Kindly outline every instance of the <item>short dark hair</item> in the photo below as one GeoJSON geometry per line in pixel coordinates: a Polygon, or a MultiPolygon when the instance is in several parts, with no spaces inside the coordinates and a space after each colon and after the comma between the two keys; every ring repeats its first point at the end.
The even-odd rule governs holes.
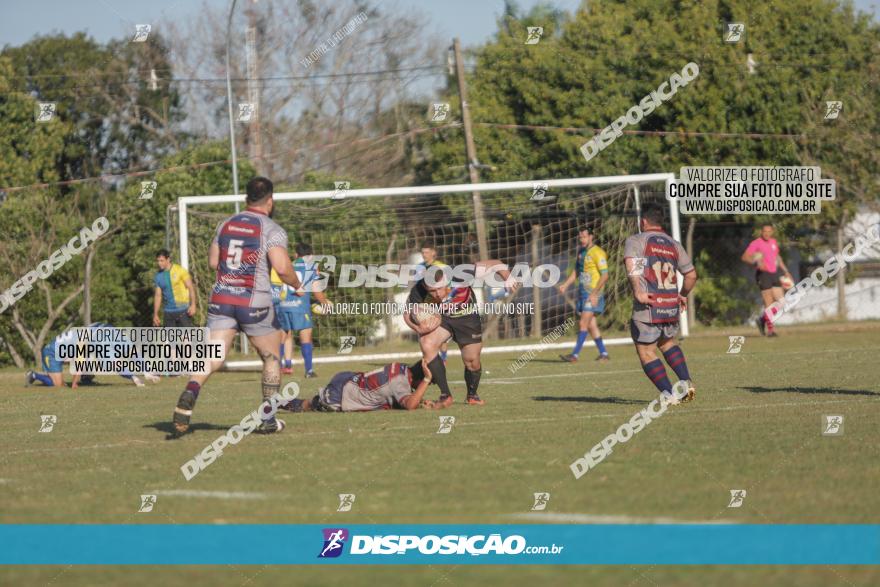
{"type": "Polygon", "coordinates": [[[307,255],[313,254],[313,249],[311,245],[307,243],[299,242],[301,243],[296,244],[295,249],[297,256],[301,257],[307,255]]]}
{"type": "Polygon", "coordinates": [[[663,211],[661,207],[655,204],[647,204],[641,208],[641,217],[657,225],[662,225],[664,218],[663,211]]]}
{"type": "Polygon", "coordinates": [[[250,180],[246,187],[247,196],[246,201],[249,204],[255,204],[261,202],[273,194],[274,187],[272,182],[267,178],[259,176],[250,180]]]}
{"type": "Polygon", "coordinates": [[[424,370],[422,366],[421,361],[418,361],[407,367],[410,372],[410,381],[411,389],[415,390],[422,381],[424,380],[425,376],[424,370]]]}
{"type": "Polygon", "coordinates": [[[428,248],[436,251],[436,247],[434,242],[429,240],[430,241],[425,241],[421,244],[420,248],[423,249],[428,248]]]}
{"type": "Polygon", "coordinates": [[[162,249],[157,252],[156,257],[162,257],[170,259],[172,257],[171,256],[170,252],[166,249],[162,249]]]}
{"type": "Polygon", "coordinates": [[[594,233],[593,229],[586,225],[580,225],[578,229],[578,233],[582,232],[586,232],[592,235],[594,234],[594,233]]]}

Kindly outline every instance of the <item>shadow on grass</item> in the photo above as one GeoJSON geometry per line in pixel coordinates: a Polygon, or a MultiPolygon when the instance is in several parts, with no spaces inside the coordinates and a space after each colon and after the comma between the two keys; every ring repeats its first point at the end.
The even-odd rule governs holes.
{"type": "Polygon", "coordinates": [[[173,440],[191,434],[196,431],[201,430],[209,431],[214,430],[225,431],[232,427],[232,425],[220,425],[201,422],[191,424],[187,432],[181,435],[177,435],[171,422],[169,421],[163,421],[144,425],[143,428],[152,428],[158,431],[166,434],[165,440],[173,440]]]}
{"type": "Polygon", "coordinates": [[[602,403],[624,405],[642,405],[647,402],[643,400],[626,399],[615,397],[603,397],[581,396],[536,396],[532,398],[535,401],[549,401],[570,402],[593,403],[602,403]]]}
{"type": "Polygon", "coordinates": [[[831,388],[805,387],[796,387],[792,386],[780,387],[743,386],[736,388],[753,393],[766,393],[781,392],[790,393],[813,394],[845,395],[862,396],[873,396],[880,397],[880,393],[868,390],[831,388]]]}

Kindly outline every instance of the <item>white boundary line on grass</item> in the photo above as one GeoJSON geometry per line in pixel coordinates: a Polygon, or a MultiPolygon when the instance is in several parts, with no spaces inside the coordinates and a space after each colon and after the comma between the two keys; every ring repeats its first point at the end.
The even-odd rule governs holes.
{"type": "MultiPolygon", "coordinates": [[[[354,355],[341,355],[313,358],[313,363],[346,363],[350,362],[410,358],[417,358],[423,356],[419,350],[409,352],[396,352],[354,355]]],[[[534,343],[528,344],[484,347],[480,354],[494,354],[524,351],[538,349],[538,351],[571,348],[572,341],[547,344],[534,343]]],[[[855,348],[832,349],[801,351],[782,351],[774,352],[772,356],[798,354],[839,353],[839,352],[877,350],[872,347],[857,347],[855,348]]],[[[224,369],[229,371],[252,368],[261,367],[263,362],[256,360],[240,360],[238,361],[229,361],[224,364],[224,369]]],[[[632,338],[611,338],[604,341],[607,346],[615,346],[632,344],[632,338]]],[[[448,356],[457,356],[461,354],[459,349],[449,349],[448,356]]],[[[595,342],[591,340],[585,342],[585,347],[595,347],[595,342]]],[[[301,365],[303,360],[294,358],[293,365],[301,365]]],[[[719,339],[723,339],[724,335],[719,335],[719,339]]],[[[748,356],[748,353],[736,357],[748,356]]],[[[589,372],[591,375],[600,373],[589,372]]],[[[514,380],[509,377],[503,379],[514,380]]]]}
{"type": "Polygon", "coordinates": [[[578,513],[531,513],[524,513],[510,514],[506,517],[524,520],[547,523],[605,524],[652,524],[675,525],[714,525],[737,524],[741,522],[734,520],[715,519],[711,520],[686,520],[664,517],[639,517],[624,515],[601,515],[578,513]]]}
{"type": "Polygon", "coordinates": [[[158,496],[174,496],[204,498],[231,499],[256,500],[269,499],[270,494],[258,492],[241,492],[221,491],[199,490],[153,490],[144,492],[148,494],[154,494],[158,496]]]}
{"type": "MultiPolygon", "coordinates": [[[[407,358],[417,358],[423,356],[420,350],[410,352],[400,352],[352,355],[348,354],[324,357],[317,357],[313,358],[313,363],[343,363],[378,360],[389,360],[407,358]]],[[[491,354],[513,352],[519,352],[531,350],[548,350],[570,348],[573,344],[570,340],[562,343],[540,344],[536,343],[515,345],[484,347],[480,353],[485,354],[491,354]]],[[[224,366],[228,370],[244,369],[262,367],[262,361],[256,360],[227,361],[224,366]]],[[[611,346],[627,344],[632,344],[632,340],[628,338],[605,339],[605,344],[611,346]]],[[[457,349],[449,349],[448,356],[459,356],[461,351],[457,349]]],[[[293,359],[293,365],[302,365],[302,359],[293,359]]],[[[594,341],[587,341],[584,347],[595,346],[594,341]]]]}

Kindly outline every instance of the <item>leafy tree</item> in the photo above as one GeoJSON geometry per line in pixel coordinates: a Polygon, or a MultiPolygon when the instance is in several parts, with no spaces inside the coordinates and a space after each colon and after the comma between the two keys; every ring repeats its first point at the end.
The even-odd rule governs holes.
{"type": "MultiPolygon", "coordinates": [[[[825,205],[819,217],[793,216],[783,221],[783,235],[807,228],[819,231],[860,207],[878,201],[878,110],[878,52],[880,29],[865,15],[855,14],[851,5],[825,0],[769,1],[758,6],[746,0],[712,0],[704,2],[637,0],[594,0],[568,19],[543,7],[519,18],[511,7],[502,19],[495,39],[474,51],[475,68],[467,79],[478,154],[483,181],[646,173],[705,165],[820,165],[826,177],[838,179],[838,201],[825,205]],[[579,151],[580,146],[693,60],[699,65],[700,75],[630,130],[679,132],[675,134],[624,134],[588,162],[579,151]],[[725,22],[746,22],[746,40],[735,45],[721,41],[725,22]],[[845,115],[838,125],[823,120],[825,100],[843,99],[845,115]],[[684,131],[707,133],[756,133],[805,135],[801,138],[686,136],[684,131]],[[537,45],[524,45],[526,26],[544,26],[544,35],[537,45]],[[751,74],[747,62],[749,53],[758,64],[751,74]],[[528,126],[516,129],[501,128],[500,124],[528,126]]],[[[450,129],[424,141],[433,156],[418,169],[422,183],[447,181],[466,162],[460,129],[450,129]]],[[[483,194],[488,206],[502,207],[508,194],[483,194]]],[[[457,105],[456,87],[450,83],[447,99],[457,105]]],[[[719,267],[706,260],[712,272],[730,272],[732,267],[719,267]]],[[[764,219],[746,215],[735,219],[749,224],[764,219]]],[[[700,223],[716,219],[700,216],[696,228],[701,233],[700,223]]],[[[727,313],[718,307],[710,315],[727,313]]]]}

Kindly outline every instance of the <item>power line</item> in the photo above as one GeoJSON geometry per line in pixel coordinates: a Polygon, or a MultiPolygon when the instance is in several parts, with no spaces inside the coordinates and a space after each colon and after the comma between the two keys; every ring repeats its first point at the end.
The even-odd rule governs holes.
{"type": "MultiPolygon", "coordinates": [[[[804,134],[772,133],[761,133],[753,132],[745,133],[723,132],[676,131],[621,130],[623,134],[647,136],[711,137],[717,138],[784,139],[804,139],[808,136],[804,134]]],[[[568,127],[541,125],[510,124],[486,122],[474,122],[478,126],[513,129],[518,130],[532,130],[555,131],[578,133],[597,133],[603,130],[585,127],[568,127]]]]}
{"type": "MultiPolygon", "coordinates": [[[[381,72],[365,72],[345,74],[334,74],[326,76],[301,77],[287,77],[259,78],[275,83],[267,83],[262,86],[269,89],[295,86],[310,87],[325,87],[332,84],[332,79],[349,78],[348,84],[372,83],[398,79],[393,69],[381,72]],[[373,75],[377,77],[362,79],[352,79],[359,77],[363,77],[373,75]],[[278,83],[284,81],[297,82],[288,84],[278,83]]],[[[54,88],[52,92],[69,92],[102,88],[106,91],[114,86],[146,86],[149,82],[145,80],[134,80],[122,82],[109,82],[105,84],[82,85],[63,88],[54,88]]],[[[225,78],[181,78],[170,80],[159,78],[155,83],[172,85],[197,84],[203,84],[207,86],[212,84],[225,85],[225,78]]],[[[425,77],[433,77],[445,75],[441,70],[429,73],[425,72],[407,77],[407,81],[425,77]]],[[[32,96],[28,92],[13,90],[6,92],[0,92],[0,95],[21,95],[32,96]]],[[[233,82],[247,82],[246,78],[233,78],[233,82]]],[[[116,92],[107,92],[111,95],[123,95],[116,92]]],[[[429,68],[412,68],[416,70],[429,68]]]]}

